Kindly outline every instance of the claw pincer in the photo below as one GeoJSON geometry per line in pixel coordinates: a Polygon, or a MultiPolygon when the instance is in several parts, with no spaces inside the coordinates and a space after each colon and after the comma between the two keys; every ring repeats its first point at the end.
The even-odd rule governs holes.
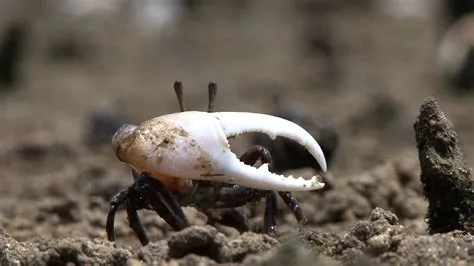
{"type": "Polygon", "coordinates": [[[214,112],[186,111],[178,113],[170,114],[148,120],[137,126],[129,125],[122,126],[115,134],[112,141],[113,146],[119,159],[129,164],[139,173],[147,173],[165,183],[168,187],[183,191],[190,191],[192,184],[191,180],[203,180],[220,182],[258,189],[280,191],[304,191],[320,189],[325,186],[316,175],[309,179],[301,177],[285,176],[273,173],[268,170],[268,164],[264,164],[258,168],[247,165],[240,161],[231,150],[227,139],[244,133],[257,132],[266,134],[273,139],[279,136],[291,139],[304,146],[320,165],[323,171],[327,170],[326,161],[320,146],[310,134],[297,124],[284,119],[269,115],[244,112],[214,112]]]}

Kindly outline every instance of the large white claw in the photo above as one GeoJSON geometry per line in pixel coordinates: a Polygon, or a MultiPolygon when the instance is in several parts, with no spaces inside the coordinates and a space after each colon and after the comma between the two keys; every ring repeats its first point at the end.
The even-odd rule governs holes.
{"type": "Polygon", "coordinates": [[[267,134],[273,139],[279,136],[293,140],[305,147],[315,158],[323,171],[327,170],[326,160],[318,143],[308,132],[298,125],[287,120],[270,115],[240,112],[219,112],[213,113],[189,111],[161,116],[148,120],[137,126],[124,126],[117,131],[113,138],[112,143],[117,156],[121,161],[129,163],[137,172],[146,172],[163,181],[175,178],[214,181],[228,183],[263,190],[286,191],[303,191],[320,189],[324,186],[315,175],[310,179],[287,177],[270,172],[265,164],[258,168],[247,165],[240,161],[230,148],[227,138],[249,132],[259,132],[267,134]]]}
{"type": "MultiPolygon", "coordinates": [[[[305,130],[297,124],[281,118],[269,115],[253,113],[237,112],[218,112],[212,113],[219,121],[221,127],[226,137],[230,137],[244,133],[255,132],[266,133],[272,140],[279,136],[287,138],[295,141],[306,148],[313,156],[319,164],[323,172],[327,171],[327,166],[325,158],[320,146],[314,138],[305,130]]],[[[273,173],[268,170],[268,165],[264,164],[259,168],[249,166],[239,161],[233,153],[226,153],[218,160],[223,163],[227,166],[220,169],[225,169],[225,176],[230,178],[229,182],[244,186],[267,190],[286,191],[296,191],[315,190],[324,187],[324,183],[320,182],[318,177],[314,176],[310,179],[305,179],[302,177],[294,178],[292,175],[287,177],[273,173]]]]}
{"type": "Polygon", "coordinates": [[[231,137],[235,135],[239,135],[245,133],[254,132],[265,133],[273,140],[278,136],[287,138],[295,141],[306,148],[309,152],[317,161],[324,172],[327,172],[327,164],[324,155],[320,146],[314,138],[304,129],[300,126],[290,121],[274,116],[264,114],[240,112],[219,112],[217,113],[213,113],[218,119],[226,137],[231,137]]]}

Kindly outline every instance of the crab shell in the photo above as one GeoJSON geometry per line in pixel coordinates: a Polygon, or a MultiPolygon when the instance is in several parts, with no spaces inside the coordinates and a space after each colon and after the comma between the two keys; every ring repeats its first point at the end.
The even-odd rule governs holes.
{"type": "Polygon", "coordinates": [[[301,177],[285,176],[272,173],[268,170],[268,164],[264,164],[258,168],[247,165],[240,161],[231,150],[227,139],[243,133],[255,132],[266,133],[272,140],[278,136],[291,139],[304,146],[320,165],[321,169],[325,172],[327,168],[325,157],[319,145],[313,137],[299,125],[284,119],[270,115],[244,112],[216,112],[212,113],[196,111],[187,111],[157,117],[144,122],[137,126],[133,125],[124,125],[113,135],[112,144],[118,159],[129,164],[137,171],[141,173],[145,172],[162,181],[169,187],[178,187],[178,191],[190,189],[191,180],[204,180],[228,183],[258,189],[280,191],[302,191],[315,190],[324,187],[317,176],[307,179],[301,177]]]}

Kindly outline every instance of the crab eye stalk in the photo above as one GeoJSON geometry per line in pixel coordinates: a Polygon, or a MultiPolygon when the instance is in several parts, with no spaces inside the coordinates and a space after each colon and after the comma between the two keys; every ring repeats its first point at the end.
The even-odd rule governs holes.
{"type": "Polygon", "coordinates": [[[215,97],[217,93],[217,84],[214,82],[210,82],[208,86],[209,98],[208,108],[208,112],[213,112],[214,107],[215,97]]]}
{"type": "Polygon", "coordinates": [[[134,132],[137,127],[136,125],[126,124],[120,127],[114,134],[112,138],[112,146],[117,158],[121,161],[126,162],[127,159],[124,153],[133,142],[135,137],[135,136],[134,132]]]}
{"type": "Polygon", "coordinates": [[[183,85],[181,81],[177,80],[176,82],[175,80],[174,87],[175,93],[177,97],[181,113],[182,111],[183,113],[186,109],[185,110],[184,100],[183,85]]]}

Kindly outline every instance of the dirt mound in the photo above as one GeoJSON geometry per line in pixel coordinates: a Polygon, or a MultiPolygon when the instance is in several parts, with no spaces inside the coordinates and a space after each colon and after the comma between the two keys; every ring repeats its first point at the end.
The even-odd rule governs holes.
{"type": "Polygon", "coordinates": [[[425,265],[469,264],[474,262],[474,236],[458,231],[445,234],[425,235],[417,235],[399,223],[397,215],[377,207],[372,211],[368,220],[361,221],[351,228],[347,234],[340,236],[321,231],[305,229],[280,241],[265,235],[253,233],[245,233],[236,237],[227,237],[212,226],[192,226],[180,232],[170,234],[166,239],[152,243],[145,247],[133,247],[121,248],[103,239],[72,238],[54,239],[40,238],[23,242],[19,242],[3,231],[1,236],[0,255],[3,265],[44,265],[72,263],[77,264],[98,264],[133,265],[161,263],[166,262],[170,265],[196,265],[212,265],[220,263],[231,263],[249,265],[314,265],[315,261],[324,265],[358,265],[367,264],[405,265],[415,262],[425,265]]]}

